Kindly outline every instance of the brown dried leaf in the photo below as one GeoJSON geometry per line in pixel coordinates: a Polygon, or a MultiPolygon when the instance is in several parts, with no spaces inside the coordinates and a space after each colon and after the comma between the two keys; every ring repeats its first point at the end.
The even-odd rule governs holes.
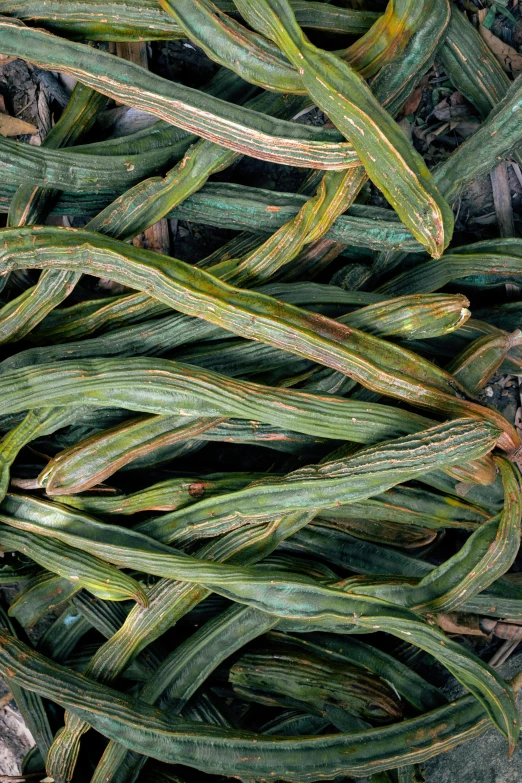
{"type": "MultiPolygon", "coordinates": [[[[481,630],[487,633],[492,634],[498,638],[518,642],[522,641],[522,628],[520,625],[506,622],[497,621],[491,618],[484,617],[486,618],[481,618],[480,623],[481,630]]],[[[519,574],[508,575],[508,577],[516,577],[509,580],[514,584],[519,584],[520,580],[515,579],[519,574]]]]}
{"type": "Polygon", "coordinates": [[[470,136],[479,128],[480,122],[478,119],[472,118],[458,123],[455,128],[461,137],[467,138],[470,136]]]}
{"type": "Polygon", "coordinates": [[[425,140],[429,144],[436,138],[443,133],[449,128],[449,123],[445,122],[440,125],[432,129],[430,128],[431,132],[426,135],[425,140]]]}
{"type": "Polygon", "coordinates": [[[514,48],[505,43],[480,23],[479,31],[484,41],[495,55],[503,69],[515,79],[522,71],[522,55],[517,52],[514,48]]]}
{"type": "Polygon", "coordinates": [[[506,237],[515,236],[514,218],[513,213],[510,187],[508,177],[507,164],[504,161],[491,172],[490,176],[492,187],[493,199],[500,235],[506,237]]]}
{"type": "Polygon", "coordinates": [[[421,100],[423,91],[428,81],[428,75],[426,74],[421,80],[417,87],[413,91],[404,105],[400,116],[407,116],[414,113],[417,109],[421,100]]]}
{"type": "Polygon", "coordinates": [[[441,613],[436,615],[436,621],[440,628],[449,634],[460,635],[465,635],[484,636],[489,635],[481,629],[478,616],[459,612],[452,612],[450,613],[441,613]]]}
{"type": "Polygon", "coordinates": [[[0,113],[0,135],[5,136],[14,136],[24,134],[37,134],[37,128],[33,125],[25,121],[15,117],[10,116],[6,114],[0,113]]]}
{"type": "Polygon", "coordinates": [[[467,99],[457,90],[453,92],[449,99],[449,103],[453,106],[460,105],[468,105],[467,99]]]}
{"type": "Polygon", "coordinates": [[[433,115],[438,119],[444,121],[452,120],[457,121],[466,119],[473,116],[468,105],[447,105],[440,108],[436,107],[433,112],[433,115]]]}

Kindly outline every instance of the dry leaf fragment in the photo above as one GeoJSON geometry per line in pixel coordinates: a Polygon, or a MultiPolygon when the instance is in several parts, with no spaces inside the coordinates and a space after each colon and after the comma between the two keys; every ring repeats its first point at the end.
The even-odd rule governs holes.
{"type": "Polygon", "coordinates": [[[480,23],[479,31],[484,41],[495,55],[503,69],[515,79],[522,71],[522,55],[517,52],[514,48],[505,43],[480,23]]]}
{"type": "Polygon", "coordinates": [[[23,120],[6,114],[0,113],[0,134],[3,136],[14,136],[24,134],[37,134],[37,128],[33,125],[23,120]]]}
{"type": "Polygon", "coordinates": [[[458,123],[455,128],[461,137],[467,138],[473,134],[478,128],[480,124],[479,120],[474,118],[465,120],[458,123]]]}
{"type": "Polygon", "coordinates": [[[468,118],[473,115],[469,107],[465,105],[458,104],[456,105],[437,106],[433,111],[433,115],[438,119],[444,121],[453,120],[460,121],[468,118]]]}
{"type": "Polygon", "coordinates": [[[480,627],[478,615],[472,615],[460,612],[453,612],[451,613],[441,613],[436,615],[437,622],[440,628],[449,634],[464,635],[485,636],[487,635],[480,627]]]}
{"type": "Polygon", "coordinates": [[[492,187],[493,199],[500,235],[506,237],[515,236],[514,220],[511,195],[508,177],[507,164],[503,161],[491,172],[490,176],[492,187]]]}
{"type": "Polygon", "coordinates": [[[422,78],[417,87],[415,88],[406,102],[400,114],[402,116],[407,116],[414,113],[418,109],[422,96],[424,90],[429,81],[427,73],[422,78]]]}

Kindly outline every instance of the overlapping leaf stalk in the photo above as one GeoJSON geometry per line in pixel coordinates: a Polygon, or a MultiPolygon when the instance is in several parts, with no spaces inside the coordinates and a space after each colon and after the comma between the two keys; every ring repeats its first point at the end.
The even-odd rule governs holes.
{"type": "Polygon", "coordinates": [[[485,660],[438,629],[456,609],[480,633],[487,615],[515,624],[522,619],[522,591],[508,574],[518,556],[522,510],[520,433],[479,394],[497,369],[519,373],[522,361],[519,303],[474,313],[478,290],[522,280],[522,245],[517,237],[462,245],[453,240],[453,203],[470,182],[508,157],[518,160],[521,138],[519,81],[511,85],[468,21],[449,0],[390,0],[382,14],[305,0],[185,0],[46,3],[0,3],[0,52],[78,79],[69,104],[40,147],[0,138],[0,203],[9,225],[0,231],[0,270],[3,286],[0,314],[0,547],[5,554],[0,584],[23,582],[7,613],[0,611],[0,668],[38,745],[24,760],[24,773],[40,772],[57,781],[189,780],[200,771],[233,779],[306,781],[377,774],[383,779],[476,736],[494,723],[513,749],[520,730],[513,689],[485,660]],[[435,60],[484,120],[478,131],[432,171],[393,119],[435,60]],[[186,38],[221,68],[201,90],[172,81],[108,52],[106,42],[174,41],[186,38]],[[213,252],[184,260],[145,249],[140,234],[166,217],[242,231],[213,252]],[[399,659],[399,642],[435,659],[470,692],[449,705],[441,692],[399,659]],[[236,184],[231,174],[253,158],[294,169],[296,194],[236,184]],[[103,139],[99,115],[111,99],[154,115],[155,124],[120,138],[103,139]],[[328,267],[343,255],[361,257],[365,260],[364,291],[328,284],[328,267]],[[30,645],[23,631],[58,609],[39,643],[30,645]],[[365,204],[360,192],[369,178],[392,209],[365,204]],[[329,128],[294,122],[314,104],[330,123],[329,128]],[[103,298],[95,279],[124,288],[103,298]],[[440,541],[461,536],[449,557],[440,541]],[[91,727],[109,741],[102,752],[91,727]],[[89,764],[77,764],[82,748],[89,764]]]}

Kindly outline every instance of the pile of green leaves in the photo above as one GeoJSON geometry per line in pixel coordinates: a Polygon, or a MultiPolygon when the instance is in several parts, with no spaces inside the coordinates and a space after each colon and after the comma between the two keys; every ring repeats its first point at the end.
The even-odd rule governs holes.
{"type": "Polygon", "coordinates": [[[374,783],[419,781],[419,763],[497,726],[512,751],[520,734],[514,689],[462,638],[442,632],[455,612],[480,634],[484,617],[518,625],[522,620],[522,587],[509,575],[520,546],[522,448],[518,431],[479,395],[495,371],[520,374],[522,362],[521,306],[515,302],[470,313],[472,303],[522,280],[522,239],[504,238],[465,244],[453,238],[454,209],[468,184],[505,160],[522,161],[522,77],[511,83],[470,22],[450,0],[390,0],[383,13],[313,0],[49,0],[0,0],[0,53],[77,79],[68,105],[40,147],[0,137],[0,207],[8,216],[0,235],[0,433],[0,584],[22,583],[13,601],[0,615],[0,671],[37,743],[24,760],[23,774],[41,773],[58,782],[192,781],[205,772],[213,779],[311,781],[372,775],[374,783]],[[483,119],[475,133],[432,170],[394,119],[435,61],[483,119]],[[199,90],[169,80],[121,56],[120,43],[187,39],[217,64],[215,76],[199,90]],[[158,237],[168,218],[231,230],[231,240],[193,264],[144,247],[142,232],[158,237]],[[296,193],[235,184],[225,172],[243,156],[294,169],[296,193]],[[123,137],[94,140],[109,99],[154,115],[155,123],[123,137]],[[451,704],[431,680],[437,662],[469,692],[451,704]],[[296,122],[313,105],[330,121],[323,127],[296,122]],[[45,634],[31,643],[24,631],[48,616],[45,634]],[[368,182],[388,201],[389,209],[368,203],[368,182]],[[113,281],[114,295],[101,298],[92,278],[113,281]],[[326,282],[345,264],[343,288],[326,282]],[[418,671],[407,664],[414,649],[423,667],[418,671]]]}

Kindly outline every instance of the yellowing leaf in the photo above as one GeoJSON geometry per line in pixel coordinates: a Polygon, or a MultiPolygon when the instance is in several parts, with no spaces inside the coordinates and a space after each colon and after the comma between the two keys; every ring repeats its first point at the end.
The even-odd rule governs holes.
{"type": "Polygon", "coordinates": [[[5,136],[14,136],[24,134],[29,134],[33,135],[38,132],[37,128],[33,125],[23,120],[6,114],[0,113],[0,135],[5,136]]]}

